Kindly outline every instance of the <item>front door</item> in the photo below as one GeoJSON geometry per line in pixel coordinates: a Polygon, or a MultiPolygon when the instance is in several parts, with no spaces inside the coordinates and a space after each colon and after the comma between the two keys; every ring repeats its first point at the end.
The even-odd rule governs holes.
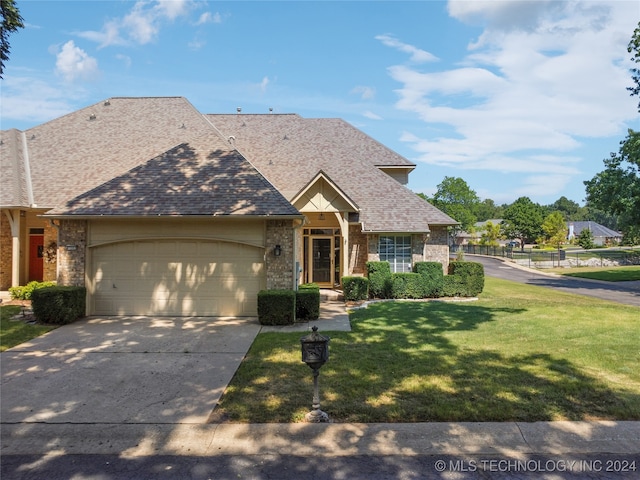
{"type": "Polygon", "coordinates": [[[333,237],[312,237],[312,247],[309,253],[311,257],[308,262],[311,267],[310,277],[312,282],[322,286],[332,286],[333,279],[332,278],[334,255],[333,237]]]}
{"type": "Polygon", "coordinates": [[[43,271],[44,235],[30,235],[29,240],[29,281],[36,281],[41,282],[43,279],[43,271]]]}

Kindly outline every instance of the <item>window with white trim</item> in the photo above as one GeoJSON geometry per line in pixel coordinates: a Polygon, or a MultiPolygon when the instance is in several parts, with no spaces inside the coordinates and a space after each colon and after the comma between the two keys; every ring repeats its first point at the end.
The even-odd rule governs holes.
{"type": "Polygon", "coordinates": [[[411,236],[390,235],[384,236],[379,236],[379,247],[378,249],[380,261],[387,261],[390,263],[391,271],[395,273],[408,272],[412,272],[412,259],[411,236]]]}

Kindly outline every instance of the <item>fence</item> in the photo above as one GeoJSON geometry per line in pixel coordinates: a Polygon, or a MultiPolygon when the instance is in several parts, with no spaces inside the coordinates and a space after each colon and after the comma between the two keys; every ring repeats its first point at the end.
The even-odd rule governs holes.
{"type": "Polygon", "coordinates": [[[519,264],[535,268],[572,267],[588,266],[599,267],[626,265],[640,265],[640,248],[583,250],[579,249],[563,250],[541,250],[530,248],[523,249],[500,246],[476,245],[451,246],[451,253],[456,254],[460,251],[464,253],[508,258],[519,264]]]}

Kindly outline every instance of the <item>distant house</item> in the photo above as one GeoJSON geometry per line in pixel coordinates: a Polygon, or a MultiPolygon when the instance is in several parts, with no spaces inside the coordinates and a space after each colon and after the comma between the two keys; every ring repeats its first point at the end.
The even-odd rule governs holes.
{"type": "Polygon", "coordinates": [[[569,241],[580,236],[581,232],[585,229],[591,230],[595,245],[601,246],[618,243],[622,241],[623,234],[592,221],[576,221],[568,223],[568,239],[569,241]]]}
{"type": "Polygon", "coordinates": [[[13,129],[0,132],[0,290],[32,281],[55,280],[64,285],[84,285],[87,289],[87,313],[102,315],[243,316],[256,314],[259,289],[295,288],[297,284],[311,282],[330,288],[340,286],[343,275],[364,275],[367,260],[389,260],[393,271],[410,271],[416,261],[433,260],[448,265],[448,228],[457,222],[405,187],[415,165],[341,119],[306,119],[294,114],[201,114],[183,97],[159,98],[111,98],[24,131],[13,129]]]}
{"type": "MultiPolygon", "coordinates": [[[[489,221],[494,225],[503,223],[503,219],[489,219],[487,220],[474,223],[474,232],[469,232],[463,231],[459,232],[455,239],[456,246],[457,245],[478,244],[480,241],[489,221]]],[[[507,241],[499,241],[503,243],[507,241]]]]}

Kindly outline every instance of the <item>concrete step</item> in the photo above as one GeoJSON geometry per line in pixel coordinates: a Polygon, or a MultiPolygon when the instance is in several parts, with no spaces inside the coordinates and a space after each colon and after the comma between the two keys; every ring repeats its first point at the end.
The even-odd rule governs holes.
{"type": "Polygon", "coordinates": [[[342,291],[330,289],[320,289],[320,301],[344,301],[344,296],[342,291]]]}

